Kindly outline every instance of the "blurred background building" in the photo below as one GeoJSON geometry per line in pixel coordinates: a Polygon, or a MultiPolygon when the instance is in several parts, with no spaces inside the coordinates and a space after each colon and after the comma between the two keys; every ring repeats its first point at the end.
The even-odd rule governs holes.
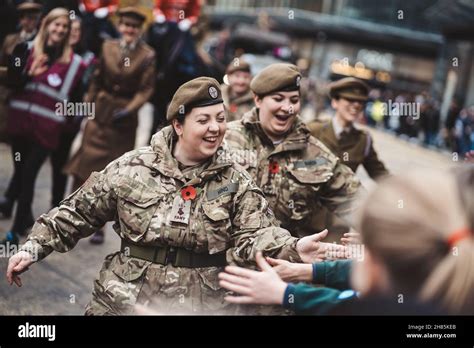
{"type": "Polygon", "coordinates": [[[205,12],[213,30],[231,30],[233,45],[237,53],[251,53],[293,62],[307,69],[308,76],[316,81],[317,86],[322,87],[329,81],[345,76],[355,76],[365,80],[382,94],[387,93],[391,96],[412,95],[412,100],[418,93],[436,101],[440,112],[439,123],[444,124],[454,99],[460,108],[474,104],[474,3],[470,0],[421,0],[413,1],[391,0],[381,2],[377,0],[230,0],[208,0],[205,12]]]}

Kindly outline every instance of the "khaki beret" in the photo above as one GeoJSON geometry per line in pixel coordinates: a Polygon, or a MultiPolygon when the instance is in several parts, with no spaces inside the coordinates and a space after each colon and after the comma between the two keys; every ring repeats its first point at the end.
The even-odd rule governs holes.
{"type": "Polygon", "coordinates": [[[120,9],[119,8],[118,15],[122,17],[124,16],[127,17],[132,17],[142,22],[145,21],[146,17],[146,15],[140,11],[141,10],[137,8],[132,6],[128,6],[120,9]]]}
{"type": "Polygon", "coordinates": [[[26,1],[20,4],[16,7],[17,11],[22,12],[39,12],[41,11],[43,7],[41,4],[33,2],[34,1],[26,1]]]}
{"type": "Polygon", "coordinates": [[[239,58],[236,58],[232,60],[232,62],[227,66],[226,73],[228,75],[238,71],[249,72],[250,74],[251,70],[250,65],[245,61],[244,60],[239,58]]]}
{"type": "Polygon", "coordinates": [[[329,97],[332,98],[342,97],[355,100],[365,101],[368,99],[369,87],[366,83],[359,79],[351,77],[347,77],[333,82],[329,85],[329,97]]]}
{"type": "Polygon", "coordinates": [[[221,91],[218,81],[213,78],[207,77],[200,77],[187,82],[180,86],[174,95],[168,108],[167,115],[167,120],[170,121],[176,118],[180,115],[184,115],[189,112],[195,107],[214,105],[219,103],[223,103],[221,91]]]}
{"type": "Polygon", "coordinates": [[[300,89],[301,74],[299,70],[295,65],[286,63],[277,63],[270,65],[264,69],[252,79],[250,86],[251,90],[257,95],[264,96],[277,91],[294,91],[300,89]]]}

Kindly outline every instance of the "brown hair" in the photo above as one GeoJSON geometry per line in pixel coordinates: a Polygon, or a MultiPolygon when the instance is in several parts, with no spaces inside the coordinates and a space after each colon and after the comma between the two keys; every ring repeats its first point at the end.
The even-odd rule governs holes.
{"type": "Polygon", "coordinates": [[[64,8],[53,8],[43,19],[39,31],[33,42],[34,48],[34,53],[35,57],[43,54],[45,44],[48,38],[48,32],[47,28],[53,21],[61,17],[66,17],[68,21],[69,27],[68,32],[61,44],[61,50],[62,54],[59,60],[64,63],[69,63],[72,51],[72,49],[69,43],[69,39],[71,28],[71,21],[68,10],[64,8]]]}
{"type": "Polygon", "coordinates": [[[375,257],[382,261],[388,271],[393,291],[398,294],[415,297],[423,301],[432,301],[451,313],[474,313],[474,244],[472,234],[451,246],[448,241],[453,232],[469,227],[469,221],[457,187],[456,177],[451,174],[443,172],[408,172],[402,177],[392,177],[382,180],[380,184],[367,198],[359,216],[360,230],[365,245],[375,257]]]}

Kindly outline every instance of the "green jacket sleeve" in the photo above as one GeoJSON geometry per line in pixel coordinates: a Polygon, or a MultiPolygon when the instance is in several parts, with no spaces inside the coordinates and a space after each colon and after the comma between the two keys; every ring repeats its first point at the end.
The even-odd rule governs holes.
{"type": "Polygon", "coordinates": [[[240,179],[239,190],[235,197],[234,208],[232,219],[233,231],[231,236],[233,247],[227,251],[227,263],[234,265],[238,265],[244,267],[252,267],[256,265],[255,258],[257,252],[262,251],[265,256],[288,260],[291,262],[302,262],[296,250],[296,246],[298,239],[294,237],[285,229],[278,227],[275,217],[269,206],[268,202],[261,191],[251,179],[248,173],[242,171],[239,177],[234,179],[240,179]]]}
{"type": "Polygon", "coordinates": [[[41,215],[33,226],[32,231],[24,245],[19,249],[29,252],[37,262],[43,259],[53,251],[62,252],[66,252],[74,248],[78,241],[82,238],[88,237],[103,226],[108,221],[112,221],[116,212],[116,197],[109,176],[108,172],[113,171],[114,161],[107,168],[100,172],[93,172],[86,182],[81,187],[60,203],[59,207],[55,208],[48,213],[41,215]]]}
{"type": "Polygon", "coordinates": [[[297,314],[304,315],[323,315],[327,314],[336,307],[349,301],[354,301],[357,297],[356,293],[351,290],[342,291],[335,289],[319,287],[319,288],[309,285],[301,283],[297,284],[293,284],[289,283],[284,295],[283,303],[283,307],[292,310],[297,314]]]}
{"type": "Polygon", "coordinates": [[[349,289],[351,287],[350,282],[350,275],[352,264],[352,260],[339,260],[335,261],[326,261],[313,263],[313,284],[319,284],[336,289],[341,290],[349,289]]]}

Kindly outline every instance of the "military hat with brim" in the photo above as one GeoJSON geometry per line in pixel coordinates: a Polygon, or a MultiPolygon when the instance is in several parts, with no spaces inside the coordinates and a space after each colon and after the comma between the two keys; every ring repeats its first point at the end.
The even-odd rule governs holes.
{"type": "Polygon", "coordinates": [[[41,11],[43,7],[41,4],[30,1],[25,1],[17,6],[16,8],[18,12],[39,12],[41,11]]]}
{"type": "Polygon", "coordinates": [[[252,79],[250,86],[251,89],[256,95],[263,96],[280,91],[295,91],[300,89],[301,74],[299,70],[295,65],[286,63],[277,63],[270,65],[264,69],[252,79]]]}
{"type": "Polygon", "coordinates": [[[200,77],[187,82],[179,87],[172,99],[167,112],[167,120],[170,121],[176,118],[180,115],[184,115],[186,114],[196,107],[208,106],[223,103],[222,95],[219,83],[214,78],[206,77],[200,77]]]}
{"type": "Polygon", "coordinates": [[[228,75],[232,74],[238,71],[249,72],[250,74],[251,70],[250,66],[245,60],[238,58],[236,58],[227,66],[226,73],[228,75]]]}
{"type": "Polygon", "coordinates": [[[146,17],[147,16],[143,13],[137,8],[132,6],[128,6],[128,7],[121,8],[118,12],[118,15],[122,17],[131,17],[136,19],[142,22],[145,21],[146,17]]]}
{"type": "Polygon", "coordinates": [[[336,98],[341,97],[353,100],[366,101],[368,100],[369,86],[364,82],[356,78],[351,77],[347,77],[333,82],[329,85],[329,98],[336,98]]]}

